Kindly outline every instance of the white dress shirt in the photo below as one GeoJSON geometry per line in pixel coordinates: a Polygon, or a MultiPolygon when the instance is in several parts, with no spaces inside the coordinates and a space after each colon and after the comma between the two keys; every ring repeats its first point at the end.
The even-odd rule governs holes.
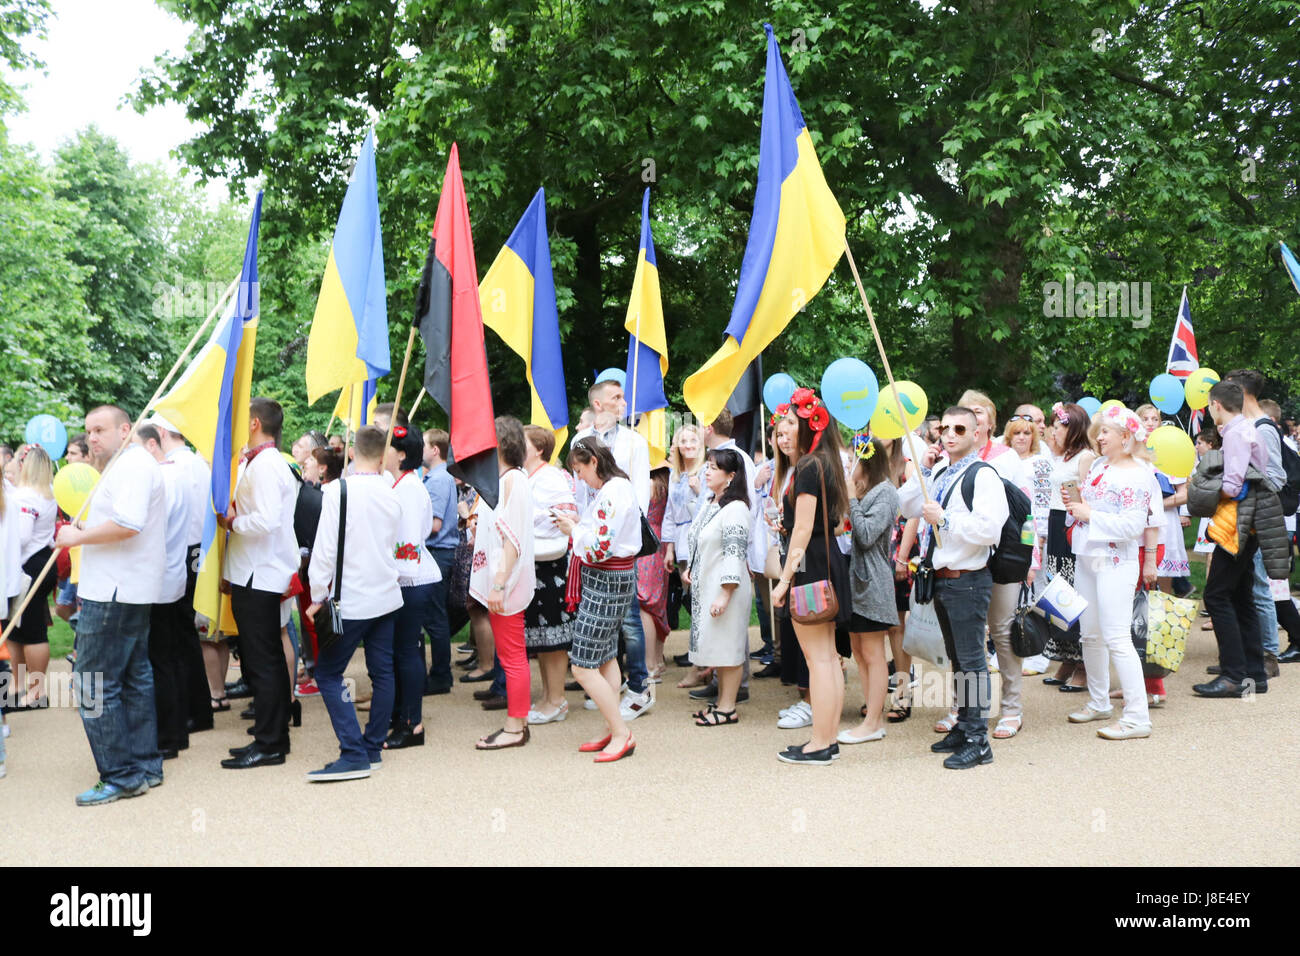
{"type": "MultiPolygon", "coordinates": [[[[1000,541],[1002,527],[1010,514],[1005,492],[997,470],[981,467],[975,478],[972,510],[967,508],[960,488],[967,465],[952,480],[946,494],[945,519],[947,527],[940,526],[932,564],[936,569],[975,570],[987,566],[990,549],[1000,541]]],[[[905,518],[919,517],[925,500],[918,478],[914,474],[899,490],[901,512],[905,518]]],[[[932,501],[936,478],[933,474],[924,480],[932,501]]]]}
{"type": "Polygon", "coordinates": [[[92,529],[108,521],[138,533],[121,541],[83,545],[78,596],[84,600],[140,605],[160,603],[166,559],[166,495],[160,466],[146,450],[134,444],[122,453],[102,477],[92,499],[84,526],[92,529]]]}
{"type": "Polygon", "coordinates": [[[640,513],[637,500],[631,484],[625,479],[615,477],[605,482],[587,506],[580,523],[572,532],[573,549],[580,559],[589,564],[599,564],[611,558],[635,557],[641,549],[640,513]]]}
{"type": "Polygon", "coordinates": [[[418,476],[412,473],[404,473],[393,486],[399,500],[401,510],[395,554],[399,572],[398,584],[402,588],[442,581],[440,569],[427,549],[425,542],[430,535],[433,518],[432,502],[418,476]]]}
{"type": "MultiPolygon", "coordinates": [[[[575,441],[584,437],[595,436],[610,448],[616,463],[629,477],[642,512],[648,514],[651,494],[648,444],[644,436],[618,423],[614,428],[599,434],[592,427],[581,431],[574,436],[575,441]]],[[[586,507],[593,496],[592,490],[583,481],[577,481],[575,494],[579,511],[585,513],[586,507]]]]}
{"type": "Polygon", "coordinates": [[[399,570],[395,554],[402,514],[402,504],[389,478],[373,474],[355,474],[327,484],[322,488],[322,510],[308,570],[313,603],[323,603],[332,592],[336,561],[341,487],[346,481],[348,494],[340,609],[344,620],[367,620],[381,617],[402,607],[403,599],[398,582],[399,570]]]}
{"type": "Polygon", "coordinates": [[[12,496],[19,509],[20,542],[21,546],[20,561],[25,564],[32,556],[44,548],[53,544],[57,507],[55,499],[42,497],[36,490],[28,487],[18,487],[12,490],[12,496]]]}
{"type": "Polygon", "coordinates": [[[192,486],[192,473],[188,473],[183,464],[169,458],[159,463],[164,485],[166,509],[165,514],[165,562],[159,604],[168,604],[179,600],[184,596],[187,580],[188,536],[191,516],[189,512],[192,486]]]}
{"type": "Polygon", "coordinates": [[[300,554],[293,526],[298,485],[286,462],[274,447],[269,447],[239,466],[234,496],[236,515],[232,523],[225,565],[224,579],[238,586],[250,585],[257,590],[283,594],[300,565],[300,554]]]}
{"type": "Polygon", "coordinates": [[[186,476],[186,492],[188,523],[185,537],[187,545],[192,546],[202,543],[202,530],[207,513],[211,506],[211,470],[205,461],[187,447],[182,446],[175,449],[167,455],[167,461],[175,463],[181,474],[186,476]]]}

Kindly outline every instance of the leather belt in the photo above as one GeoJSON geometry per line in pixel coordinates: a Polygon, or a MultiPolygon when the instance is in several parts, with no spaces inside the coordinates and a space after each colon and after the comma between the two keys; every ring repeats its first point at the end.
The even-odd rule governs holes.
{"type": "Polygon", "coordinates": [[[945,569],[935,569],[934,573],[938,578],[947,579],[954,579],[966,574],[972,573],[977,570],[984,570],[982,569],[976,569],[958,570],[943,568],[945,569]]]}

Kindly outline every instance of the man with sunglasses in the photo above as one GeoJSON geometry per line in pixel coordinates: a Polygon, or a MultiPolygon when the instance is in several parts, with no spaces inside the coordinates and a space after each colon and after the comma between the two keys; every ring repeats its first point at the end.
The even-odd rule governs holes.
{"type": "Polygon", "coordinates": [[[985,627],[993,585],[987,566],[990,550],[1000,539],[1001,529],[1009,514],[1006,496],[997,472],[981,463],[977,415],[969,408],[954,405],[945,411],[940,428],[941,444],[928,447],[920,459],[920,475],[913,473],[899,491],[902,514],[906,517],[923,517],[922,553],[935,570],[934,594],[935,610],[952,665],[958,714],[956,726],[931,751],[948,754],[943,766],[950,769],[966,769],[993,761],[987,727],[991,690],[984,644],[985,627]],[[963,475],[972,467],[976,468],[972,506],[968,508],[959,488],[963,475]],[[937,463],[946,456],[946,467],[937,463]]]}

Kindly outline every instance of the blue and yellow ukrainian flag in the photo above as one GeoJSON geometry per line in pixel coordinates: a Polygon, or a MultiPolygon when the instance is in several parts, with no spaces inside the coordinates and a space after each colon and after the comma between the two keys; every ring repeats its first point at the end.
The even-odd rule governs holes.
{"type": "Polygon", "coordinates": [[[820,290],[845,249],[845,217],[824,178],[808,131],[781,60],[771,26],[765,25],[768,43],[757,185],[749,235],[740,273],[737,294],[722,347],[683,383],[686,403],[701,422],[710,423],[726,403],[748,365],[783,331],[791,318],[820,290]]]}
{"type": "Polygon", "coordinates": [[[170,391],[157,402],[153,409],[170,421],[195,447],[197,453],[211,465],[210,507],[204,518],[200,555],[200,569],[195,591],[194,610],[211,619],[214,632],[218,626],[227,633],[234,633],[234,619],[222,614],[219,587],[226,534],[217,528],[216,515],[228,511],[242,450],[248,440],[252,374],[259,313],[257,247],[262,199],[260,191],[255,201],[238,288],[209,339],[170,391]]]}
{"type": "Polygon", "coordinates": [[[333,413],[344,425],[346,431],[355,432],[363,426],[371,423],[377,406],[377,379],[368,379],[363,382],[344,387],[341,391],[333,413]]]}
{"type": "Polygon", "coordinates": [[[658,467],[666,459],[667,447],[666,409],[668,404],[665,394],[663,377],[668,368],[666,335],[656,258],[649,217],[649,187],[643,195],[641,236],[636,269],[624,327],[630,334],[627,364],[625,376],[628,387],[627,399],[631,415],[642,415],[636,427],[649,444],[651,469],[658,467]]]}
{"type": "Polygon", "coordinates": [[[305,375],[309,404],[328,393],[386,375],[391,370],[386,311],[386,295],[378,198],[374,131],[367,133],[344,199],[325,270],[308,341],[305,375]]]}
{"type": "Polygon", "coordinates": [[[547,230],[544,189],[539,189],[479,286],[480,303],[484,326],[494,330],[510,348],[525,361],[527,378],[532,390],[531,423],[555,431],[557,458],[567,438],[569,421],[558,316],[547,230]]]}

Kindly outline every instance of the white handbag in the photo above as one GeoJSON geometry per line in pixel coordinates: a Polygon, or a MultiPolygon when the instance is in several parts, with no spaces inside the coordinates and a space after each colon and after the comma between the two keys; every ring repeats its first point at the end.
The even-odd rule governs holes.
{"type": "Polygon", "coordinates": [[[904,633],[903,648],[910,655],[927,661],[941,668],[946,668],[950,662],[948,658],[941,628],[938,620],[934,600],[924,604],[917,604],[913,595],[909,600],[910,605],[904,633]]]}

